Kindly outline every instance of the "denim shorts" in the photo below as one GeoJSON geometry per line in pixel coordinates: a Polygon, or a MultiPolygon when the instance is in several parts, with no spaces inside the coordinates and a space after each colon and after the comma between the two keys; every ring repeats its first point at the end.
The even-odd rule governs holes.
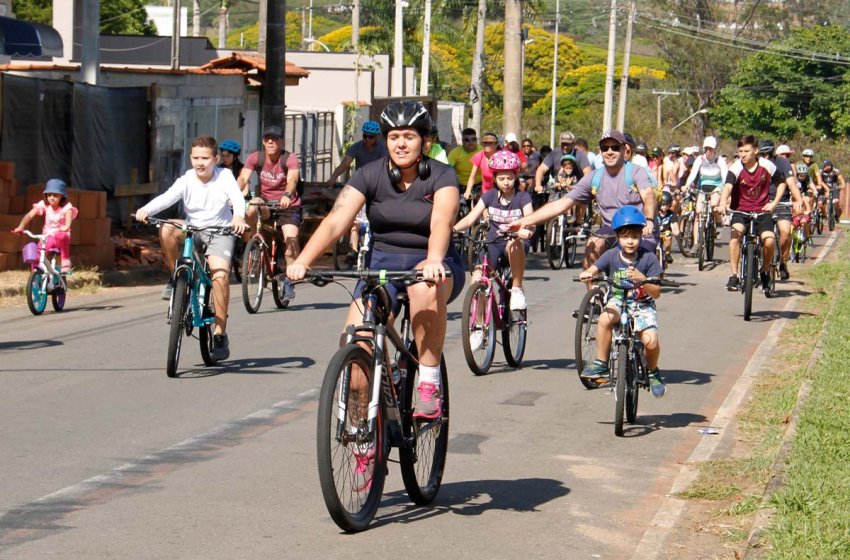
{"type": "MultiPolygon", "coordinates": [[[[373,248],[366,256],[366,267],[373,270],[412,270],[427,257],[427,251],[416,251],[405,253],[394,253],[381,251],[373,248]]],[[[465,279],[465,271],[463,261],[451,243],[449,249],[443,261],[445,268],[450,271],[453,284],[452,291],[448,300],[448,304],[456,299],[463,290],[465,279]]],[[[386,285],[387,292],[393,304],[393,312],[398,316],[401,306],[397,299],[397,294],[406,291],[406,286],[401,282],[391,282],[386,285]]],[[[359,300],[362,294],[363,281],[359,281],[355,288],[354,297],[359,300]]]]}
{"type": "MultiPolygon", "coordinates": [[[[629,313],[633,320],[634,328],[636,332],[641,332],[648,329],[658,329],[656,305],[653,299],[643,301],[628,300],[626,305],[629,313]]],[[[622,304],[622,300],[613,296],[606,304],[605,308],[611,308],[619,313],[622,304]]]]}

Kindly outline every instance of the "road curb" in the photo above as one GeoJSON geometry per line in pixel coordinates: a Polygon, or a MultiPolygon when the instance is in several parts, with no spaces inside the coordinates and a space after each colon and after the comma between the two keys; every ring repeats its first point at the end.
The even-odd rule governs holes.
{"type": "MultiPolygon", "coordinates": [[[[681,468],[671,487],[631,556],[633,560],[650,560],[661,558],[666,549],[666,541],[678,524],[689,500],[677,497],[678,494],[688,489],[699,475],[699,464],[711,460],[723,437],[704,437],[696,446],[681,468]]],[[[783,318],[775,322],[748,362],[739,378],[709,424],[723,432],[736,418],[739,407],[744,400],[779,341],[779,337],[786,324],[791,319],[783,318]]],[[[836,229],[827,241],[814,264],[820,263],[831,250],[838,236],[836,229]]],[[[803,296],[793,296],[783,309],[783,313],[796,311],[803,296]]],[[[796,420],[792,420],[783,437],[791,439],[789,432],[792,424],[796,428],[796,420]]],[[[791,416],[800,413],[796,405],[791,416]]],[[[787,445],[784,438],[779,452],[787,445]]],[[[769,522],[769,516],[762,521],[769,522]]],[[[753,538],[752,530],[749,538],[753,538]]]]}

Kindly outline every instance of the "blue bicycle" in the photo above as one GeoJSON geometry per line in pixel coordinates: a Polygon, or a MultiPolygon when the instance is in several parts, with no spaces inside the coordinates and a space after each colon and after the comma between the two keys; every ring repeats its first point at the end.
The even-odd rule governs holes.
{"type": "Polygon", "coordinates": [[[172,280],[174,287],[168,310],[168,322],[170,329],[168,342],[166,374],[170,377],[176,377],[183,336],[192,336],[194,329],[198,327],[201,355],[205,366],[214,366],[217,362],[213,350],[213,332],[215,320],[215,312],[212,297],[213,286],[207,261],[197,249],[194,242],[194,234],[201,232],[210,232],[216,235],[233,235],[231,227],[198,227],[172,220],[148,218],[148,222],[158,226],[166,224],[179,228],[186,234],[182,255],[177,261],[172,280]]]}

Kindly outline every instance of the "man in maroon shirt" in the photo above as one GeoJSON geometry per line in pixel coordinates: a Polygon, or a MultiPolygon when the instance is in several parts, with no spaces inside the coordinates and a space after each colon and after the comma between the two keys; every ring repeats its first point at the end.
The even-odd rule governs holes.
{"type": "MultiPolygon", "coordinates": [[[[301,200],[296,190],[300,175],[300,169],[297,157],[292,153],[283,151],[283,133],[280,126],[272,125],[266,127],[263,134],[263,154],[254,151],[247,158],[237,181],[244,195],[248,194],[250,179],[255,171],[258,175],[258,195],[251,199],[251,203],[278,202],[281,210],[278,214],[275,225],[281,229],[286,250],[285,257],[287,265],[295,261],[300,252],[298,237],[302,220],[301,200]],[[288,154],[283,158],[284,153],[288,154]]],[[[257,206],[249,205],[246,212],[246,219],[252,228],[256,228],[256,218],[257,206]]],[[[284,284],[284,300],[290,300],[295,297],[292,285],[286,278],[284,284]]],[[[269,216],[269,210],[265,207],[259,207],[265,221],[269,216]]]]}
{"type": "Polygon", "coordinates": [[[775,248],[772,213],[784,193],[786,187],[785,180],[772,162],[758,157],[757,141],[751,134],[741,138],[737,144],[740,158],[730,165],[728,171],[721,197],[720,208],[733,211],[762,213],[755,218],[736,213],[731,218],[732,232],[730,242],[730,266],[731,274],[725,288],[730,291],[738,291],[740,282],[737,276],[741,250],[741,240],[748,228],[751,220],[755,219],[755,230],[762,240],[763,246],[762,268],[760,272],[760,278],[765,295],[769,295],[769,278],[767,270],[772,261],[775,248]],[[772,201],[770,195],[771,183],[775,175],[778,187],[772,201]]]}

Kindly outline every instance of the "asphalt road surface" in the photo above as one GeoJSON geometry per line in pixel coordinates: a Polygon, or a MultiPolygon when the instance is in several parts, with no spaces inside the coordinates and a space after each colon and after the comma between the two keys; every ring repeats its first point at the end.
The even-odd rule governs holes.
{"type": "MultiPolygon", "coordinates": [[[[475,378],[467,369],[460,344],[460,298],[451,305],[446,354],[452,388],[452,419],[447,468],[440,493],[431,507],[416,507],[407,499],[396,464],[391,463],[383,501],[370,531],[354,535],[342,534],[327,514],[320,492],[315,459],[316,401],[324,370],[336,347],[349,295],[338,286],[300,286],[289,310],[277,311],[268,292],[259,315],[247,315],[234,289],[230,318],[231,358],[220,367],[204,368],[196,342],[184,343],[180,379],[165,377],[166,303],[159,299],[160,287],[112,289],[95,295],[69,294],[66,312],[32,317],[25,308],[0,310],[0,557],[20,559],[54,557],[66,559],[139,558],[361,558],[388,554],[418,558],[626,558],[633,552],[680,467],[702,435],[697,430],[711,419],[762,338],[801,285],[793,279],[779,286],[778,298],[755,297],[753,321],[742,321],[743,297],[723,290],[729,265],[698,273],[694,260],[678,257],[668,276],[683,283],[680,289],[666,289],[658,304],[662,346],[661,368],[669,384],[663,400],[642,392],[638,420],[622,439],[613,436],[613,395],[607,390],[584,390],[573,367],[573,312],[585,288],[572,281],[578,270],[550,271],[541,255],[532,255],[526,282],[530,327],[523,369],[513,370],[498,361],[490,375],[475,378]]],[[[725,242],[717,257],[727,258],[725,242]]]]}

